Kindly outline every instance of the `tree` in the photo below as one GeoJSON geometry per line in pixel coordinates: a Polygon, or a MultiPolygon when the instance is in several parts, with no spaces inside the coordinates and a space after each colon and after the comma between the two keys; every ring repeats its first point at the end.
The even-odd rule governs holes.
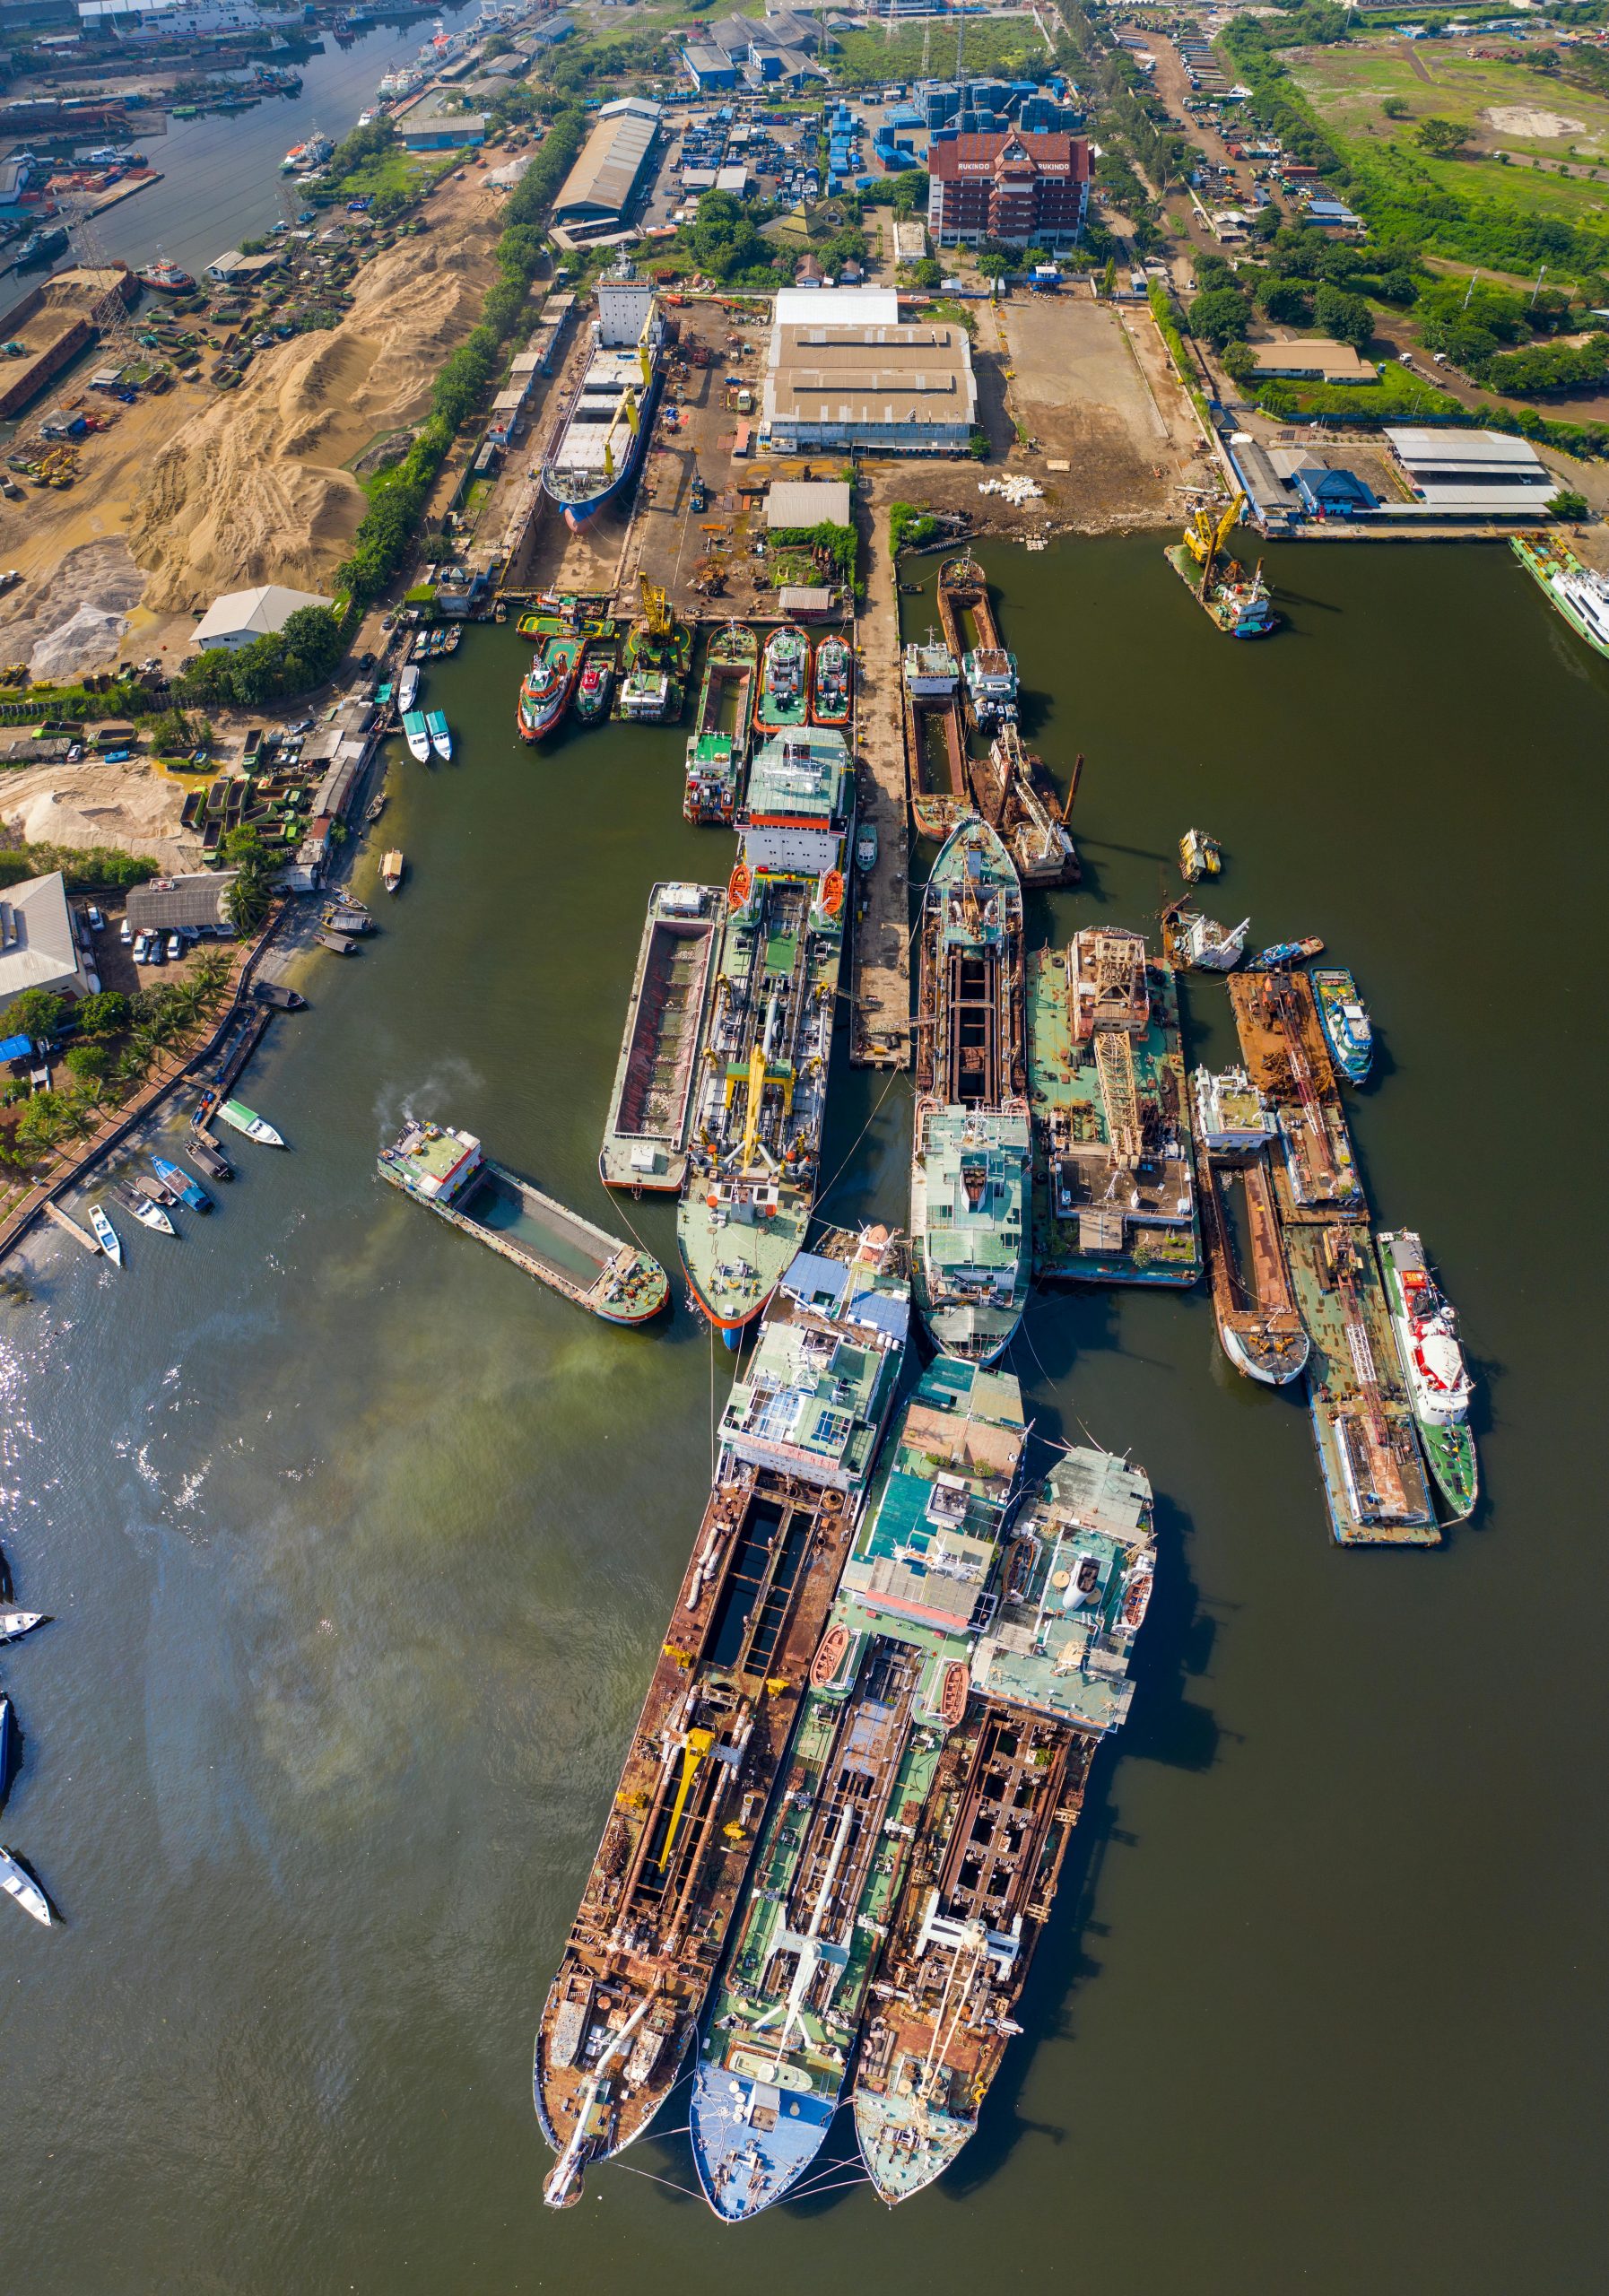
{"type": "Polygon", "coordinates": [[[1189,307],[1188,318],[1192,330],[1220,352],[1232,340],[1244,339],[1248,330],[1249,314],[1246,300],[1238,291],[1216,289],[1196,295],[1189,307]]]}
{"type": "Polygon", "coordinates": [[[72,1047],[65,1057],[65,1065],[81,1084],[96,1090],[104,1086],[110,1075],[113,1065],[113,1055],[106,1045],[91,1042],[81,1042],[72,1047]]]}
{"type": "Polygon", "coordinates": [[[55,992],[35,988],[22,991],[6,1009],[4,1017],[7,1033],[25,1035],[36,1042],[47,1041],[53,1036],[66,1012],[66,1001],[55,992]]]}
{"type": "Polygon", "coordinates": [[[129,997],[116,991],[101,991],[83,999],[76,1009],[80,1036],[87,1039],[104,1039],[122,1033],[130,1024],[132,1011],[129,997]]]}
{"type": "Polygon", "coordinates": [[[17,1145],[36,1158],[54,1148],[66,1134],[70,1120],[66,1096],[50,1089],[35,1093],[23,1107],[14,1129],[17,1145]]]}
{"type": "Polygon", "coordinates": [[[941,264],[935,258],[924,257],[913,266],[912,274],[915,285],[930,292],[941,285],[944,274],[941,264]]]}
{"type": "Polygon", "coordinates": [[[1429,117],[1420,122],[1415,136],[1421,147],[1433,156],[1448,158],[1460,157],[1467,147],[1468,127],[1439,117],[1429,117]]]}
{"type": "Polygon", "coordinates": [[[1382,101],[1381,111],[1386,117],[1394,121],[1405,120],[1411,116],[1410,107],[1401,97],[1388,96],[1382,101]]]}
{"type": "Polygon", "coordinates": [[[1549,515],[1557,519],[1572,522],[1583,521],[1589,514],[1589,506],[1586,497],[1579,491],[1561,487],[1550,499],[1546,506],[1549,515]]]}
{"type": "Polygon", "coordinates": [[[1223,348],[1221,356],[1225,372],[1237,382],[1244,383],[1256,370],[1256,361],[1248,344],[1241,339],[1231,340],[1223,348]]]}
{"type": "Polygon", "coordinates": [[[1346,291],[1324,282],[1318,288],[1314,306],[1315,321],[1322,331],[1338,342],[1348,344],[1360,352],[1371,340],[1374,330],[1373,316],[1365,298],[1346,291]]]}
{"type": "Polygon", "coordinates": [[[1413,272],[1405,266],[1395,266],[1382,274],[1378,281],[1377,291],[1381,300],[1398,305],[1413,304],[1418,294],[1418,286],[1413,272]]]}
{"type": "Polygon", "coordinates": [[[226,865],[239,872],[229,891],[228,902],[230,919],[239,936],[248,937],[261,928],[272,906],[272,879],[274,869],[259,832],[247,824],[229,832],[222,842],[222,857],[226,865]]]}
{"type": "Polygon", "coordinates": [[[1313,306],[1304,283],[1299,281],[1271,275],[1258,283],[1256,298],[1267,317],[1274,322],[1300,326],[1309,324],[1312,317],[1313,306]]]}
{"type": "Polygon", "coordinates": [[[978,258],[977,267],[980,275],[990,280],[1000,280],[1005,278],[1012,268],[1011,261],[1005,254],[992,252],[984,254],[978,258]]]}

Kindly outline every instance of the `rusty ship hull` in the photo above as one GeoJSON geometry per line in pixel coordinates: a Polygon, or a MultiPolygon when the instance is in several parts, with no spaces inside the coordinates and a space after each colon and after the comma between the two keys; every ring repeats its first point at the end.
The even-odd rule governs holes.
{"type": "Polygon", "coordinates": [[[1361,1215],[1364,1201],[1333,1063],[1326,1045],[1312,986],[1305,973],[1289,969],[1244,970],[1229,976],[1228,985],[1245,1065],[1254,1085],[1279,1109],[1280,1137],[1273,1166],[1282,1216],[1288,1223],[1345,1220],[1361,1215]]]}
{"type": "Polygon", "coordinates": [[[875,2191],[890,2205],[912,2196],[944,2172],[976,2131],[978,2111],[1015,2030],[1013,2013],[1051,1905],[1098,1741],[1061,1723],[1036,1721],[973,1700],[963,1726],[948,1743],[912,1848],[909,1875],[874,1989],[878,2004],[861,2048],[854,2100],[857,2138],[875,2191]],[[1014,1943],[1010,1968],[1002,1969],[998,1940],[1014,1943]]]}
{"type": "Polygon", "coordinates": [[[1264,1384],[1283,1385],[1300,1376],[1307,1364],[1310,1344],[1294,1297],[1283,1242],[1274,1187],[1265,1155],[1222,1156],[1213,1154],[1198,1141],[1196,1147],[1199,1206],[1219,1342],[1228,1361],[1245,1376],[1264,1384]],[[1237,1190],[1240,1197],[1239,1230],[1247,1248],[1239,1249],[1226,1199],[1237,1190]]]}
{"type": "Polygon", "coordinates": [[[646,2130],[675,2081],[717,1967],[842,1567],[851,1510],[844,1492],[752,1465],[728,1471],[711,1493],[574,1926],[542,2014],[534,2057],[534,2095],[539,2124],[559,2157],[544,2187],[549,2205],[564,2207],[578,2197],[584,2168],[617,2153],[646,2130]]]}
{"type": "Polygon", "coordinates": [[[907,686],[903,703],[908,798],[918,834],[942,843],[972,808],[967,789],[967,760],[960,703],[955,696],[914,696],[907,686]]]}

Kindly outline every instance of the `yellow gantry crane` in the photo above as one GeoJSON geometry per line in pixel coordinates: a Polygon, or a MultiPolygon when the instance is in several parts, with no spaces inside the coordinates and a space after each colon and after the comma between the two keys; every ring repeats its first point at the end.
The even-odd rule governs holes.
{"type": "Polygon", "coordinates": [[[674,618],[670,608],[667,591],[664,586],[651,582],[646,575],[639,575],[639,586],[642,606],[650,637],[656,639],[664,639],[671,634],[674,625],[674,618]]]}
{"type": "Polygon", "coordinates": [[[1184,543],[1202,569],[1202,589],[1206,587],[1223,547],[1247,504],[1245,491],[1238,491],[1229,508],[1215,523],[1212,512],[1204,509],[1196,511],[1183,537],[1184,543]]]}

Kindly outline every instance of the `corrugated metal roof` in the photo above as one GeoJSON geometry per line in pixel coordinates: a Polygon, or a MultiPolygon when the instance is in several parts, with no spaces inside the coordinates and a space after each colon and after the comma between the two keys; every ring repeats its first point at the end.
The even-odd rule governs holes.
{"type": "Polygon", "coordinates": [[[657,130],[657,110],[650,117],[637,109],[612,109],[599,119],[565,182],[552,212],[556,219],[581,212],[621,215],[629,203],[657,130]]]}
{"type": "Polygon", "coordinates": [[[1546,472],[1534,448],[1525,439],[1487,430],[1439,430],[1409,427],[1390,427],[1385,432],[1397,456],[1411,467],[1446,468],[1511,465],[1528,469],[1546,477],[1546,472]]]}
{"type": "Polygon", "coordinates": [[[850,523],[850,487],[846,482],[779,482],[772,484],[767,499],[767,522],[769,529],[812,527],[825,521],[843,527],[850,523]]]}
{"type": "Polygon", "coordinates": [[[215,929],[225,922],[224,898],[239,872],[204,872],[131,887],[126,900],[126,921],[136,929],[155,927],[167,930],[186,926],[199,929],[215,929]]]}

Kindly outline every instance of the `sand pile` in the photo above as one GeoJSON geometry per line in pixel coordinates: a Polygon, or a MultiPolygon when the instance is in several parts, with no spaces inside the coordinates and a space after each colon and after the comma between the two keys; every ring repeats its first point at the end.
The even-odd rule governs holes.
{"type": "Polygon", "coordinates": [[[270,581],[325,592],[367,505],[359,484],[344,467],[380,435],[421,418],[439,365],[475,324],[489,279],[495,218],[485,214],[411,240],[378,257],[357,275],[353,307],[337,329],[302,336],[257,357],[240,388],[206,405],[155,458],[135,503],[127,537],[134,557],[148,573],[145,604],[164,609],[204,608],[217,594],[270,581]]]}
{"type": "Polygon", "coordinates": [[[112,847],[152,857],[170,871],[181,871],[199,866],[200,842],[178,826],[184,792],[178,784],[144,763],[111,765],[97,759],[76,763],[22,767],[0,776],[0,819],[22,841],[78,848],[112,847]]]}
{"type": "Polygon", "coordinates": [[[87,671],[114,665],[121,653],[128,611],[137,604],[144,580],[122,541],[105,537],[69,549],[51,569],[48,579],[29,579],[11,593],[0,613],[0,662],[27,661],[33,677],[69,682],[87,671]]]}

